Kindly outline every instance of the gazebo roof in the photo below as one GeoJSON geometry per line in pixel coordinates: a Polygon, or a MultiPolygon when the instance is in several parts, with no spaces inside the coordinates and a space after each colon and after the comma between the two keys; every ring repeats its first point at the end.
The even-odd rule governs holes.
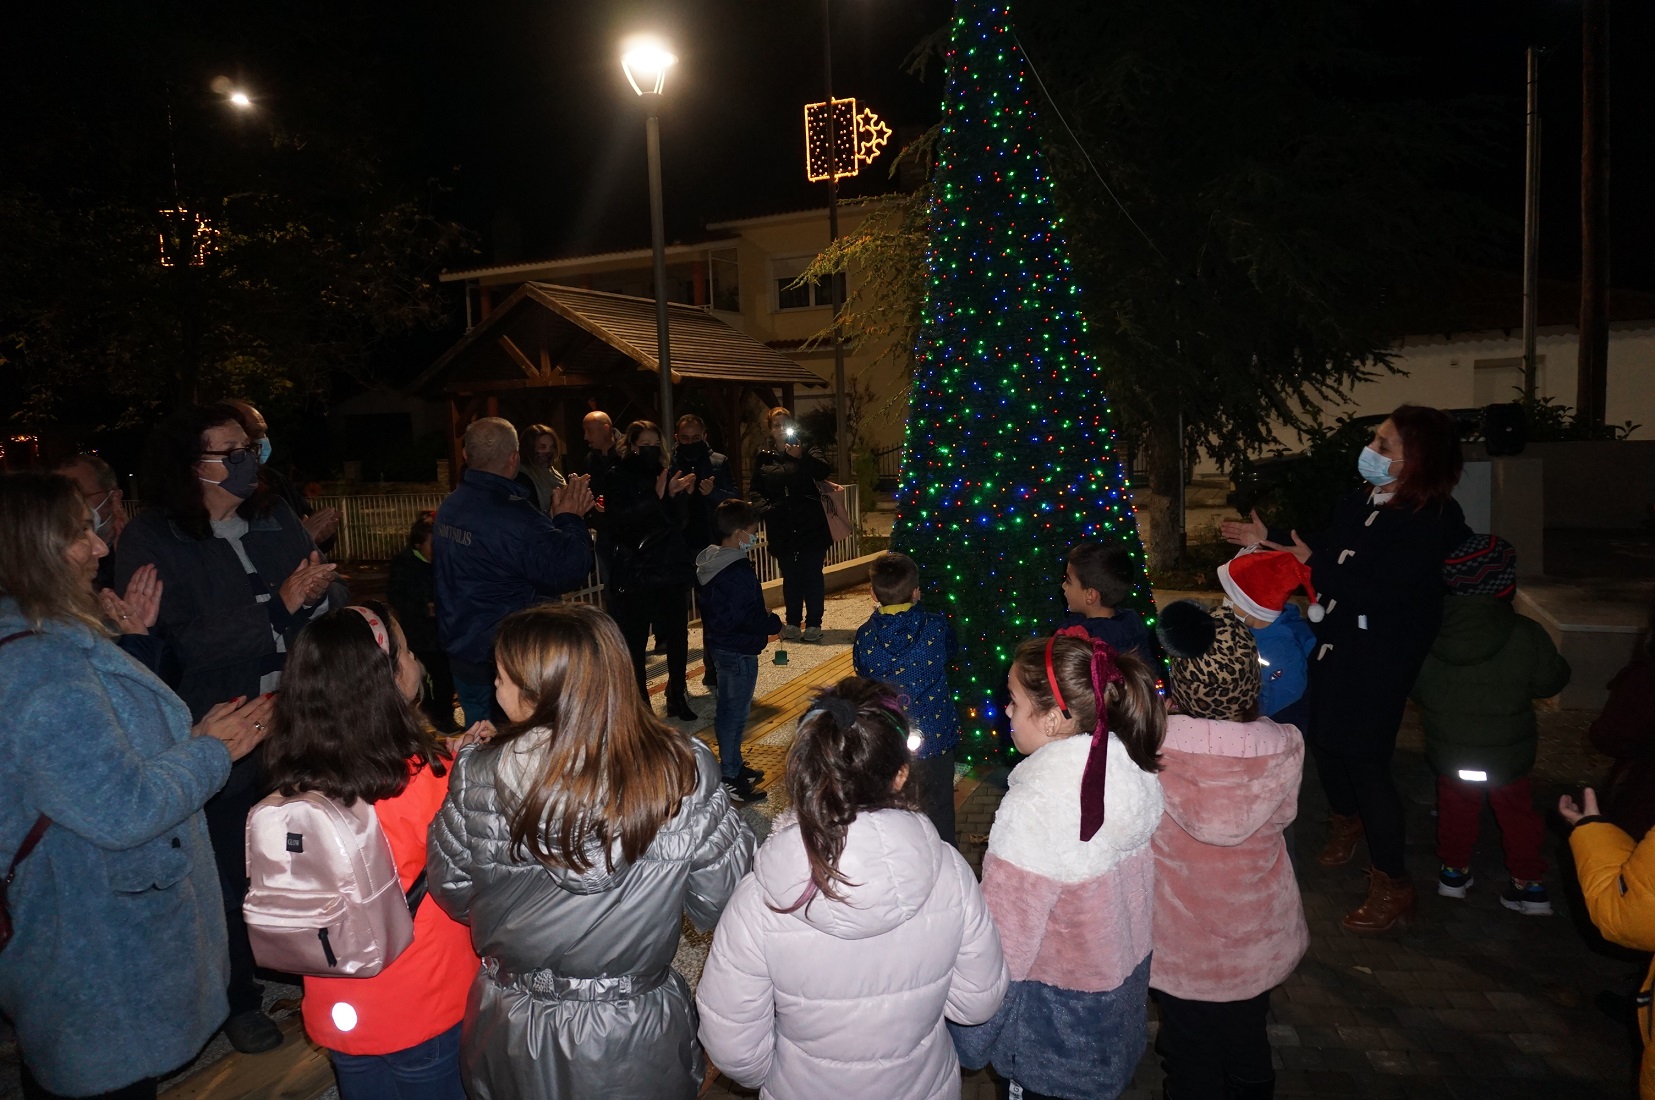
{"type": "MultiPolygon", "coordinates": [[[[495,391],[586,384],[605,380],[624,364],[658,373],[655,300],[530,281],[522,285],[412,383],[409,390],[432,397],[459,392],[495,391]]],[[[826,385],[822,377],[696,306],[668,304],[672,379],[826,385]]]]}

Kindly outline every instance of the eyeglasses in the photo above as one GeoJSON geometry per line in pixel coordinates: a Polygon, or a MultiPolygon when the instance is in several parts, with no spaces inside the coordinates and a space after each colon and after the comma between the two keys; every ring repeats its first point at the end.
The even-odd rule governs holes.
{"type": "Polygon", "coordinates": [[[218,458],[228,465],[237,465],[245,461],[255,454],[255,448],[248,446],[218,451],[201,451],[201,458],[218,458]]]}

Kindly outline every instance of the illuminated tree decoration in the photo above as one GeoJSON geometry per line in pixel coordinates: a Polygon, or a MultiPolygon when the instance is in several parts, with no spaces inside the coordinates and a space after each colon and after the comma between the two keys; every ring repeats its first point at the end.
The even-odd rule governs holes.
{"type": "Polygon", "coordinates": [[[831,173],[834,179],[856,176],[863,165],[871,162],[889,141],[892,130],[868,107],[859,112],[855,98],[841,99],[831,100],[832,150],[829,138],[830,110],[827,101],[805,105],[806,164],[807,179],[812,182],[826,181],[831,173]]]}
{"type": "Polygon", "coordinates": [[[1085,540],[1128,547],[1138,567],[1130,603],[1154,627],[1154,608],[1128,492],[1127,472],[1117,455],[1109,410],[1088,340],[1050,183],[1039,152],[1025,61],[1014,41],[1006,3],[960,0],[951,28],[943,118],[933,179],[925,298],[917,347],[893,547],[916,558],[929,598],[944,600],[960,638],[961,655],[952,677],[964,729],[960,752],[968,762],[996,756],[1005,680],[1014,650],[1024,639],[1054,630],[1066,610],[1060,590],[1068,547],[1085,540]]]}

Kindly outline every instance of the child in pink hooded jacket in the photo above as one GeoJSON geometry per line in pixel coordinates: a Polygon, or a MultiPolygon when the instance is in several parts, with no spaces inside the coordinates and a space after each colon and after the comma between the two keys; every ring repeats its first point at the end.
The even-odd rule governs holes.
{"type": "Polygon", "coordinates": [[[787,762],[787,791],[798,816],[791,822],[783,816],[723,912],[697,993],[701,1040],[712,1063],[731,1078],[777,1100],[828,1100],[849,1096],[899,1100],[957,1100],[961,1091],[959,1065],[944,1019],[977,1024],[995,1014],[1009,983],[998,936],[969,865],[917,809],[911,770],[910,729],[895,695],[875,681],[851,677],[819,695],[802,720],[787,762]]]}
{"type": "Polygon", "coordinates": [[[1162,1018],[1157,1039],[1169,1098],[1263,1100],[1273,1095],[1274,1071],[1266,1027],[1270,990],[1288,977],[1306,951],[1309,935],[1282,831],[1294,820],[1305,749],[1299,729],[1258,717],[1260,665],[1252,632],[1226,608],[1211,612],[1190,600],[1164,607],[1159,632],[1171,660],[1170,690],[1177,711],[1168,717],[1162,751],[1164,814],[1152,842],[1155,859],[1154,952],[1149,980],[1162,1018]]]}

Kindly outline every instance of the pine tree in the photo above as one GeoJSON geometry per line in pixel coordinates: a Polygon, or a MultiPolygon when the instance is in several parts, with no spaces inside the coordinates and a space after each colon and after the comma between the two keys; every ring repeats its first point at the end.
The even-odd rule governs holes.
{"type": "Polygon", "coordinates": [[[1068,547],[1085,540],[1129,547],[1139,568],[1131,605],[1153,623],[1154,611],[1141,547],[1097,365],[1092,358],[1050,182],[1039,151],[1028,73],[1004,3],[960,0],[951,26],[943,121],[933,178],[927,275],[893,545],[916,559],[929,591],[945,600],[962,646],[953,681],[964,727],[961,756],[977,761],[995,754],[1005,678],[1015,647],[1028,637],[1054,630],[1065,609],[1060,590],[1068,547]]]}

